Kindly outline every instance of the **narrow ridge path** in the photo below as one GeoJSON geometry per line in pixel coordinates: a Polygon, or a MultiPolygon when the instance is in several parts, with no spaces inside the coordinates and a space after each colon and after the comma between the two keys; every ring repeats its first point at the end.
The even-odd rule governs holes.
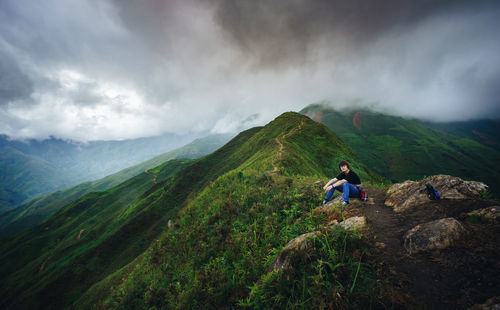
{"type": "Polygon", "coordinates": [[[155,184],[157,184],[157,175],[152,173],[147,169],[146,168],[145,173],[150,175],[154,178],[152,178],[152,182],[155,184]]]}
{"type": "MultiPolygon", "coordinates": [[[[269,172],[274,173],[278,173],[279,169],[278,164],[281,160],[284,149],[284,145],[282,141],[277,137],[273,140],[279,145],[279,149],[274,158],[272,162],[273,170],[269,172]]],[[[295,128],[290,131],[290,132],[282,136],[281,135],[281,140],[283,140],[287,138],[297,132],[301,130],[304,123],[303,119],[300,124],[295,128]]]]}
{"type": "Polygon", "coordinates": [[[372,234],[373,241],[381,247],[387,247],[394,251],[402,252],[401,240],[405,230],[404,225],[401,220],[392,209],[393,208],[385,206],[384,201],[385,192],[383,190],[375,189],[370,189],[369,191],[370,195],[374,202],[375,203],[369,205],[363,204],[360,210],[368,219],[372,234]]]}

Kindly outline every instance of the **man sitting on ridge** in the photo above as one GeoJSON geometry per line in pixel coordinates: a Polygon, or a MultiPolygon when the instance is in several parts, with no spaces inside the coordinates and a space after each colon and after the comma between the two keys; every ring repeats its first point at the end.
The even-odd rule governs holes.
{"type": "Polygon", "coordinates": [[[342,171],[337,177],[332,179],[323,187],[325,191],[328,191],[324,200],[322,204],[325,204],[331,200],[335,190],[343,192],[343,199],[342,206],[349,205],[349,197],[360,197],[361,182],[359,177],[354,171],[350,170],[348,162],[342,160],[338,165],[340,170],[342,171]]]}

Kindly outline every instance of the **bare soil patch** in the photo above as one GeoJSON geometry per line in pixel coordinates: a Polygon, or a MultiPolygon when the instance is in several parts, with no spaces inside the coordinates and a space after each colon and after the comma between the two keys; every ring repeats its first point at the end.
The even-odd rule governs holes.
{"type": "Polygon", "coordinates": [[[367,217],[368,229],[365,235],[373,245],[373,252],[370,259],[372,264],[376,265],[380,277],[391,282],[398,290],[397,294],[408,296],[415,301],[409,308],[438,309],[466,309],[475,304],[480,304],[500,293],[500,225],[496,223],[472,223],[467,220],[466,213],[477,209],[499,205],[499,202],[484,200],[446,200],[432,201],[400,213],[395,213],[392,208],[384,205],[385,190],[368,187],[367,192],[374,202],[370,204],[354,200],[345,211],[348,216],[363,215],[367,217]],[[403,235],[410,229],[419,224],[452,216],[463,224],[467,232],[454,246],[443,250],[435,250],[410,254],[403,248],[403,235]]]}

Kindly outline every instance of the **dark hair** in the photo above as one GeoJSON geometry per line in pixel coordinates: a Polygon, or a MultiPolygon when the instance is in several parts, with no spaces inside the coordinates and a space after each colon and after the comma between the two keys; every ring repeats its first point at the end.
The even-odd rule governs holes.
{"type": "Polygon", "coordinates": [[[339,170],[341,166],[347,166],[348,170],[350,168],[349,165],[350,164],[346,161],[342,161],[338,164],[339,170]]]}

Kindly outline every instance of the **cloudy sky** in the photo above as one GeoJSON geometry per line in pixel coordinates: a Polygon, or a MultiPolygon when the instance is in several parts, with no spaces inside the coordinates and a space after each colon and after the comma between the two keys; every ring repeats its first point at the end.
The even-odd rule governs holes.
{"type": "Polygon", "coordinates": [[[368,106],[379,111],[437,121],[445,121],[500,117],[500,1],[366,0],[150,0],[146,1],[72,0],[1,0],[0,5],[0,133],[17,138],[54,136],[73,140],[120,139],[157,135],[168,132],[197,135],[208,132],[223,133],[264,124],[285,111],[297,111],[314,102],[326,101],[339,108],[351,105],[368,106]]]}

